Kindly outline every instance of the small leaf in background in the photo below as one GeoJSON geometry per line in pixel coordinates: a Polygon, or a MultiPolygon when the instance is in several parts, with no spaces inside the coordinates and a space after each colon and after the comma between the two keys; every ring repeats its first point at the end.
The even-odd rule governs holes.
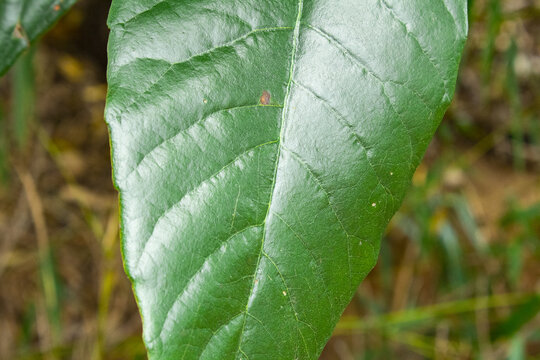
{"type": "Polygon", "coordinates": [[[4,0],[0,2],[0,76],[4,74],[22,52],[29,49],[32,43],[60,18],[77,0],[4,0]]]}
{"type": "Polygon", "coordinates": [[[510,338],[519,332],[523,326],[532,321],[540,311],[540,294],[535,296],[531,296],[527,301],[513,309],[510,315],[502,322],[492,329],[491,338],[495,341],[504,338],[510,338]]]}

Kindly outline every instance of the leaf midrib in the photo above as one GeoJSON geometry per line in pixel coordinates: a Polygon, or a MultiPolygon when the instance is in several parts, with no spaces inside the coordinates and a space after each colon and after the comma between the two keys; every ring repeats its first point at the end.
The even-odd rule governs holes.
{"type": "MultiPolygon", "coordinates": [[[[242,346],[243,337],[247,320],[247,315],[249,311],[249,306],[254,293],[259,266],[264,253],[264,246],[266,238],[267,221],[271,212],[272,203],[276,186],[284,130],[285,128],[285,118],[289,108],[290,92],[293,82],[293,76],[295,65],[296,54],[298,49],[298,45],[303,6],[303,0],[299,0],[296,20],[293,33],[293,40],[289,72],[289,77],[287,83],[286,92],[284,98],[280,128],[275,165],[274,166],[274,174],[270,192],[270,198],[267,210],[263,224],[263,231],[257,263],[255,267],[252,283],[246,305],[243,325],[240,333],[237,353],[243,353],[242,346]]],[[[309,353],[305,340],[302,335],[302,337],[307,353],[309,353]]],[[[293,313],[298,323],[296,312],[293,307],[293,313]]]]}

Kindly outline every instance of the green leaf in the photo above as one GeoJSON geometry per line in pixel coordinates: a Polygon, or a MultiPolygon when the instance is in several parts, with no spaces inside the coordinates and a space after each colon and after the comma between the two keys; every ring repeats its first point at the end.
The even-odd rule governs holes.
{"type": "Polygon", "coordinates": [[[0,0],[0,75],[3,75],[23,51],[29,49],[31,44],[53,24],[74,4],[76,0],[0,0]]]}
{"type": "Polygon", "coordinates": [[[491,334],[491,340],[496,341],[502,338],[510,338],[517,334],[525,325],[533,320],[540,312],[540,295],[533,295],[525,302],[516,307],[505,320],[492,329],[491,334]]]}
{"type": "Polygon", "coordinates": [[[466,0],[319,0],[287,1],[279,0],[209,1],[113,0],[109,18],[109,89],[106,118],[110,128],[115,183],[121,195],[123,250],[126,271],[131,278],[144,323],[144,339],[151,359],[316,359],[359,284],[376,262],[382,231],[400,205],[411,178],[453,95],[459,62],[467,31],[466,0]]]}

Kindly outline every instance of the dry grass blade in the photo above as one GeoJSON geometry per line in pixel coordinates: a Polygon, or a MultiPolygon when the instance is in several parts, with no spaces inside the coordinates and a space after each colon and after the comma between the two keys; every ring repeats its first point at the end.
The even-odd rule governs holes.
{"type": "MultiPolygon", "coordinates": [[[[44,320],[38,321],[40,340],[42,349],[46,349],[54,347],[58,345],[60,336],[58,328],[58,324],[55,324],[54,314],[58,313],[59,306],[57,294],[56,280],[51,265],[51,250],[43,206],[34,180],[28,171],[16,165],[14,167],[23,187],[30,211],[35,230],[37,243],[41,277],[43,289],[45,308],[44,320]]],[[[50,354],[48,358],[55,359],[54,355],[50,354]]]]}

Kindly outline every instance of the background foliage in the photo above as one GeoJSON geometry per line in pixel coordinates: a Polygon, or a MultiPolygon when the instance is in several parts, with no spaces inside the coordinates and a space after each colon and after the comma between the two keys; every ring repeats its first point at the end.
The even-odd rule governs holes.
{"type": "MultiPolygon", "coordinates": [[[[540,89],[540,2],[536,0],[471,0],[471,30],[458,85],[457,96],[413,181],[413,186],[399,213],[395,216],[384,239],[378,266],[361,286],[323,353],[322,359],[540,359],[540,89]]],[[[39,44],[24,55],[0,82],[0,322],[0,359],[145,359],[145,350],[140,337],[140,319],[119,255],[117,200],[111,181],[108,136],[103,118],[107,32],[105,21],[109,4],[106,0],[81,0],[39,44]]]]}

